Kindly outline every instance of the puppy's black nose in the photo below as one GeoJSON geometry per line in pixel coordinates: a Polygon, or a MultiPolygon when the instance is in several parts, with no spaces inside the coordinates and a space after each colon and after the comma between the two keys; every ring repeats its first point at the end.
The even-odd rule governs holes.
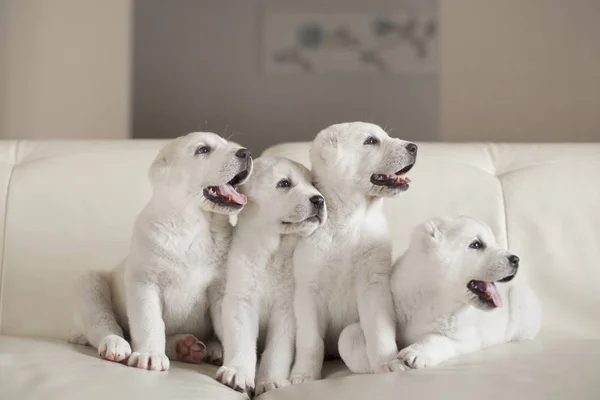
{"type": "Polygon", "coordinates": [[[512,266],[517,267],[519,266],[519,262],[520,260],[518,256],[514,255],[511,255],[507,257],[509,261],[512,266]]]}
{"type": "Polygon", "coordinates": [[[406,145],[406,150],[412,154],[416,154],[417,153],[418,147],[417,145],[413,143],[410,143],[406,145]]]}
{"type": "Polygon", "coordinates": [[[323,197],[319,195],[315,195],[310,198],[310,202],[318,209],[324,208],[323,207],[324,203],[324,199],[323,197]]]}
{"type": "Polygon", "coordinates": [[[251,152],[248,149],[242,148],[235,153],[236,158],[237,157],[243,159],[245,159],[251,156],[251,152]]]}

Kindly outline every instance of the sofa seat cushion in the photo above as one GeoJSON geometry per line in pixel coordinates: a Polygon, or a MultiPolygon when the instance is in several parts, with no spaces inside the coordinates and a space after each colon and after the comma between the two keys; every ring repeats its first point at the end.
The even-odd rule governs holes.
{"type": "MultiPolygon", "coordinates": [[[[434,368],[377,375],[352,375],[340,361],[327,362],[324,369],[324,380],[284,388],[259,396],[263,400],[372,399],[436,399],[441,398],[453,400],[512,399],[545,400],[550,399],[600,399],[597,361],[600,357],[600,340],[581,340],[547,339],[499,346],[458,358],[434,368]]],[[[0,336],[0,400],[42,399],[46,400],[97,399],[156,399],[167,400],[186,399],[244,399],[242,395],[221,385],[213,379],[216,368],[208,365],[192,365],[174,362],[169,372],[161,373],[139,370],[99,359],[94,348],[68,344],[58,341],[0,336]]]]}

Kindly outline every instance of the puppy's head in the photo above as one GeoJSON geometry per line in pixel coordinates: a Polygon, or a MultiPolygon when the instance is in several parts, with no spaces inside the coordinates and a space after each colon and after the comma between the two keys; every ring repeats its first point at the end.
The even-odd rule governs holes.
{"type": "Polygon", "coordinates": [[[232,214],[238,212],[246,203],[246,197],[236,191],[236,187],[246,181],[252,172],[253,162],[249,151],[235,143],[227,141],[214,133],[206,132],[194,132],[176,139],[167,144],[159,153],[150,167],[149,175],[155,191],[160,191],[184,197],[199,198],[199,204],[203,210],[223,214],[232,214]]]}
{"type": "MultiPolygon", "coordinates": [[[[503,300],[497,286],[511,281],[517,273],[520,258],[498,245],[490,228],[480,221],[466,216],[437,218],[423,224],[414,231],[408,252],[424,261],[431,268],[426,272],[435,280],[439,280],[439,287],[454,299],[484,310],[490,310],[502,306],[503,300]]],[[[417,269],[420,267],[413,263],[417,269]]]]}
{"type": "Polygon", "coordinates": [[[256,159],[253,177],[239,189],[247,196],[250,207],[245,213],[254,212],[253,216],[265,222],[274,224],[280,233],[285,234],[295,233],[304,236],[310,235],[325,222],[327,214],[324,199],[317,189],[313,186],[310,171],[300,164],[285,158],[270,156],[264,156],[256,159]]]}
{"type": "Polygon", "coordinates": [[[313,170],[319,181],[325,181],[328,186],[333,186],[337,188],[361,192],[368,196],[394,196],[408,189],[410,180],[405,176],[415,164],[417,153],[417,146],[412,143],[395,138],[391,138],[382,128],[374,124],[361,122],[353,122],[333,125],[325,129],[318,134],[311,145],[310,156],[313,170]]]}

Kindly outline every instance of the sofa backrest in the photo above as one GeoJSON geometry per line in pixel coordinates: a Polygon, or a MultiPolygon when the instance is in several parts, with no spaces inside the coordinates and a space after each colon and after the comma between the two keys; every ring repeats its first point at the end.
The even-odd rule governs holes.
{"type": "MultiPolygon", "coordinates": [[[[421,143],[417,164],[409,175],[413,182],[409,191],[397,198],[385,200],[385,211],[388,217],[396,256],[405,249],[410,231],[421,221],[436,215],[465,214],[480,218],[489,224],[501,243],[506,244],[523,260],[519,279],[527,279],[541,297],[545,315],[543,334],[566,337],[600,338],[600,291],[596,289],[600,279],[600,184],[597,179],[600,174],[600,145],[547,144],[543,145],[430,144],[421,143]]],[[[77,299],[74,295],[74,283],[84,271],[92,269],[110,269],[124,257],[128,248],[133,220],[150,196],[147,168],[164,141],[54,141],[50,142],[0,142],[0,222],[0,334],[64,339],[68,336],[77,299]]],[[[268,154],[286,156],[308,165],[308,143],[281,144],[267,150],[268,154]]]]}
{"type": "MultiPolygon", "coordinates": [[[[479,218],[490,225],[500,243],[506,245],[522,259],[519,278],[527,280],[540,296],[544,312],[542,335],[567,337],[600,338],[600,289],[600,182],[600,144],[472,144],[420,143],[416,166],[410,171],[411,188],[397,198],[385,200],[384,206],[391,230],[395,258],[407,248],[410,231],[421,222],[431,217],[450,214],[463,214],[479,218]]],[[[264,153],[292,158],[309,166],[308,144],[304,143],[281,144],[269,149],[264,153]]]]}

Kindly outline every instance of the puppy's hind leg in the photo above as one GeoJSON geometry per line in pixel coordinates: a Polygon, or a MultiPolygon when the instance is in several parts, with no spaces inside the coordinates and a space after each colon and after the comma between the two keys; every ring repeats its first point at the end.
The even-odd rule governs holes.
{"type": "Polygon", "coordinates": [[[178,334],[166,338],[165,353],[170,360],[175,360],[190,363],[198,363],[206,357],[207,346],[193,335],[189,334],[178,334]]]}
{"type": "Polygon", "coordinates": [[[359,323],[353,323],[345,328],[340,335],[338,343],[338,348],[340,356],[348,368],[354,373],[372,373],[368,357],[365,338],[359,323]]]}
{"type": "Polygon", "coordinates": [[[85,337],[89,343],[97,349],[100,356],[105,359],[111,361],[120,362],[128,358],[131,353],[131,348],[128,342],[124,338],[122,327],[117,322],[112,301],[112,293],[108,274],[103,272],[95,271],[91,271],[81,280],[80,291],[81,304],[79,311],[85,337]]]}

